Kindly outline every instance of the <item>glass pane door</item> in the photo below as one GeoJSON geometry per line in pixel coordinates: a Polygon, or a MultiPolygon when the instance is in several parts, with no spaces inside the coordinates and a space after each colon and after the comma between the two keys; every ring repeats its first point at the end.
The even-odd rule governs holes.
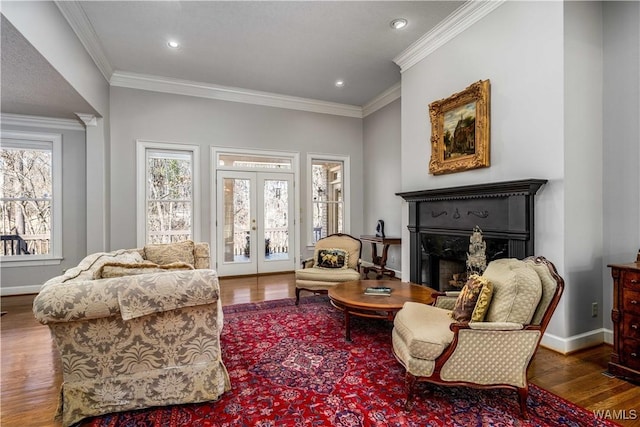
{"type": "Polygon", "coordinates": [[[217,202],[218,212],[218,272],[222,275],[254,274],[257,270],[256,241],[257,228],[255,186],[256,179],[255,173],[245,172],[218,172],[217,202]]]}
{"type": "Polygon", "coordinates": [[[277,173],[228,171],[218,171],[217,177],[217,269],[220,276],[254,274],[267,272],[292,271],[295,266],[293,251],[294,235],[293,220],[294,207],[293,198],[293,174],[277,173]]]}
{"type": "Polygon", "coordinates": [[[258,243],[264,242],[264,251],[260,253],[258,268],[259,272],[289,271],[294,269],[293,242],[292,238],[293,234],[293,195],[292,174],[258,173],[258,184],[260,188],[261,198],[258,202],[260,207],[260,222],[259,231],[262,238],[258,243]]]}

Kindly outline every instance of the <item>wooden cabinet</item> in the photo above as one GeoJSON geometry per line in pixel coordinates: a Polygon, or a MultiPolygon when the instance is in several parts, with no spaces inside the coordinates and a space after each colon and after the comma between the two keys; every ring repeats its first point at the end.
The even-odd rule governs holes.
{"type": "Polygon", "coordinates": [[[615,375],[628,378],[640,382],[640,260],[634,263],[618,265],[609,265],[612,273],[614,288],[612,316],[614,341],[614,348],[608,368],[609,372],[615,375]]]}

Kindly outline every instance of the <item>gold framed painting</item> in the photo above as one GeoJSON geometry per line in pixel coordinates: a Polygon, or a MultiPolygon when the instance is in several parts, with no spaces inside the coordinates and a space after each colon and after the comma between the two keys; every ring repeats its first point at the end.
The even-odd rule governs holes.
{"type": "Polygon", "coordinates": [[[429,163],[429,172],[435,175],[451,173],[490,166],[490,83],[488,79],[474,83],[462,91],[454,94],[447,98],[432,102],[429,106],[429,113],[432,126],[431,141],[431,159],[429,163]]]}

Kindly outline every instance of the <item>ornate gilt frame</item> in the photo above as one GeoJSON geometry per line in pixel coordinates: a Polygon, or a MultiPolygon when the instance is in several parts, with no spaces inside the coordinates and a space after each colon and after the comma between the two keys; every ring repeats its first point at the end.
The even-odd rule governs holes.
{"type": "Polygon", "coordinates": [[[462,91],[454,94],[447,98],[432,102],[429,106],[429,113],[432,126],[431,143],[432,150],[429,165],[429,173],[436,175],[451,173],[490,166],[490,83],[488,79],[474,83],[462,91]],[[475,111],[475,127],[470,121],[473,117],[463,115],[470,111],[475,111]],[[460,114],[453,133],[451,131],[456,114],[460,114]],[[445,115],[449,120],[447,129],[445,129],[445,115]],[[458,130],[458,126],[465,129],[458,130]],[[469,132],[473,128],[473,135],[469,132]],[[456,147],[462,151],[455,151],[456,147]]]}

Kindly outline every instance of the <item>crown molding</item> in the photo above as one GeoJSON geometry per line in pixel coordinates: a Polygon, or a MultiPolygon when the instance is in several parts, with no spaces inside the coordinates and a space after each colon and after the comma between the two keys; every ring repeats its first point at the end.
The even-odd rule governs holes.
{"type": "Polygon", "coordinates": [[[97,118],[96,116],[92,114],[78,113],[74,113],[84,124],[87,127],[96,127],[97,125],[97,118]]]}
{"type": "Polygon", "coordinates": [[[99,39],[86,14],[78,1],[65,1],[55,0],[54,2],[75,33],[87,52],[91,57],[98,68],[105,78],[108,83],[114,71],[100,42],[99,39]]]}
{"type": "Polygon", "coordinates": [[[70,119],[53,118],[47,117],[2,113],[0,116],[0,123],[3,125],[19,126],[54,129],[69,130],[78,130],[83,131],[85,130],[85,126],[76,120],[70,119]]]}
{"type": "Polygon", "coordinates": [[[401,72],[404,72],[465,30],[503,4],[507,0],[490,0],[486,1],[470,0],[465,3],[435,27],[411,45],[392,60],[401,67],[401,72]]]}
{"type": "Polygon", "coordinates": [[[128,72],[114,71],[110,82],[111,86],[121,87],[167,93],[258,105],[297,110],[342,116],[360,118],[364,117],[362,107],[352,105],[335,103],[296,97],[232,87],[221,86],[212,84],[128,72]]]}
{"type": "Polygon", "coordinates": [[[397,99],[401,97],[401,84],[402,83],[398,82],[374,98],[362,107],[363,113],[363,117],[365,117],[384,107],[397,99]]]}

